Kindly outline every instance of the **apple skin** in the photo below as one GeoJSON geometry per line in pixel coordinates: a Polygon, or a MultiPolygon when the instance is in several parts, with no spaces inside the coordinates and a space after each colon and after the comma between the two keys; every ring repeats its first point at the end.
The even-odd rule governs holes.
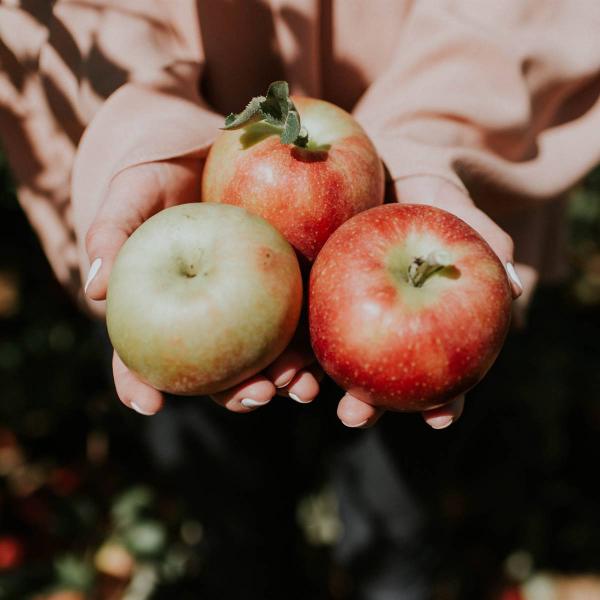
{"type": "Polygon", "coordinates": [[[203,172],[202,199],[207,202],[222,202],[241,206],[265,218],[279,230],[301,255],[313,261],[328,237],[344,222],[357,213],[383,203],[384,193],[384,173],[382,163],[370,139],[349,113],[326,101],[307,98],[293,98],[294,103],[310,136],[309,150],[282,144],[273,127],[263,122],[251,125],[239,130],[221,132],[209,152],[203,172]]]}
{"type": "Polygon", "coordinates": [[[302,303],[302,279],[294,250],[278,231],[265,220],[236,206],[194,203],[175,206],[159,212],[139,227],[123,246],[111,272],[107,297],[107,323],[110,339],[117,353],[126,365],[144,381],[162,391],[183,395],[206,395],[228,389],[265,368],[286,348],[296,328],[302,303]]]}
{"type": "Polygon", "coordinates": [[[309,289],[309,324],[313,351],[327,374],[342,388],[371,405],[397,411],[421,411],[438,407],[474,386],[490,368],[502,347],[510,322],[511,292],[505,271],[497,256],[475,230],[453,215],[432,206],[388,204],[359,214],[340,227],[326,243],[311,270],[309,289]],[[440,250],[446,252],[453,266],[433,274],[419,287],[414,287],[407,279],[408,266],[413,259],[440,250]]]}

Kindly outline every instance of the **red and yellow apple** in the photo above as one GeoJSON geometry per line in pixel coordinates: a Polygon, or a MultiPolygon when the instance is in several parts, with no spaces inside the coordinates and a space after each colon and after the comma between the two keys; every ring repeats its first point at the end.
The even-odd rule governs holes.
{"type": "Polygon", "coordinates": [[[293,98],[293,106],[302,118],[302,132],[307,132],[308,140],[304,147],[283,143],[279,137],[281,129],[266,121],[252,122],[246,126],[232,131],[222,131],[209,152],[203,172],[202,201],[227,203],[241,206],[265,218],[279,230],[301,255],[313,261],[326,240],[342,223],[361,211],[382,204],[384,195],[384,175],[382,163],[370,139],[349,113],[330,103],[312,98],[293,98]]]}
{"type": "Polygon", "coordinates": [[[325,244],[311,269],[309,295],[309,322],[312,346],[318,360],[333,380],[356,397],[375,406],[400,411],[420,411],[440,406],[474,386],[490,368],[502,347],[509,325],[511,305],[511,293],[505,270],[496,255],[476,231],[454,215],[430,206],[389,204],[363,212],[342,225],[325,244]]]}
{"type": "Polygon", "coordinates": [[[159,212],[139,227],[122,247],[111,272],[107,297],[107,323],[110,338],[117,353],[128,368],[153,387],[170,393],[186,395],[212,394],[231,387],[260,371],[272,362],[287,346],[297,326],[302,302],[302,279],[294,250],[279,232],[265,220],[239,207],[226,205],[195,203],[176,206],[159,212]]]}

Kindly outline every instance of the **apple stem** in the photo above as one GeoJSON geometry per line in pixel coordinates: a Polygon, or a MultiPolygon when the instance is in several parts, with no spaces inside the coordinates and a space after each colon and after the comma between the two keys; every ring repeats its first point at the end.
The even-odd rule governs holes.
{"type": "Polygon", "coordinates": [[[279,130],[281,143],[292,144],[301,148],[306,148],[309,142],[309,133],[301,123],[300,115],[289,94],[289,84],[285,81],[278,81],[271,83],[265,96],[254,96],[240,113],[230,113],[225,120],[224,130],[234,130],[246,127],[258,122],[263,121],[279,130]]]}
{"type": "Polygon", "coordinates": [[[415,287],[421,287],[430,276],[446,267],[451,266],[451,259],[447,252],[439,250],[431,251],[426,257],[416,257],[409,266],[408,271],[408,281],[415,287]]]}

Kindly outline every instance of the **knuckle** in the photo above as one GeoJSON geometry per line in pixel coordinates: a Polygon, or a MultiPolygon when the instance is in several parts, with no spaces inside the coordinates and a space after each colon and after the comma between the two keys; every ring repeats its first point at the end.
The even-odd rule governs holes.
{"type": "Polygon", "coordinates": [[[85,246],[89,256],[91,255],[97,246],[101,235],[101,224],[95,221],[90,227],[87,232],[85,238],[85,246]]]}
{"type": "Polygon", "coordinates": [[[105,256],[112,245],[115,230],[119,230],[109,220],[102,218],[97,218],[92,224],[88,230],[85,237],[85,246],[90,260],[93,260],[99,256],[105,256]]]}
{"type": "Polygon", "coordinates": [[[503,233],[503,240],[505,247],[510,251],[511,255],[514,249],[514,243],[513,239],[508,233],[504,232],[503,233]]]}
{"type": "Polygon", "coordinates": [[[495,239],[495,246],[496,250],[502,259],[507,260],[512,260],[514,249],[514,243],[512,237],[502,229],[498,228],[497,236],[496,234],[495,239]]]}

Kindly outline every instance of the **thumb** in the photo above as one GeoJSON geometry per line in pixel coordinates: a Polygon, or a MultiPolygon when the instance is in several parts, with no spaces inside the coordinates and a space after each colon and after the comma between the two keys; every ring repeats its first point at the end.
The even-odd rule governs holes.
{"type": "Polygon", "coordinates": [[[162,209],[172,205],[198,200],[201,170],[196,159],[187,159],[150,163],[132,167],[121,172],[112,180],[104,201],[86,235],[85,246],[90,265],[84,289],[85,294],[92,300],[103,300],[106,296],[110,272],[120,249],[127,239],[143,222],[162,209]]]}
{"type": "Polygon", "coordinates": [[[147,210],[140,210],[139,204],[156,203],[154,198],[143,197],[145,179],[149,174],[146,169],[147,165],[126,170],[116,176],[111,183],[104,201],[86,235],[85,245],[90,265],[84,289],[85,294],[92,300],[103,300],[106,296],[109,275],[117,255],[121,247],[131,234],[149,215],[147,210]]]}

